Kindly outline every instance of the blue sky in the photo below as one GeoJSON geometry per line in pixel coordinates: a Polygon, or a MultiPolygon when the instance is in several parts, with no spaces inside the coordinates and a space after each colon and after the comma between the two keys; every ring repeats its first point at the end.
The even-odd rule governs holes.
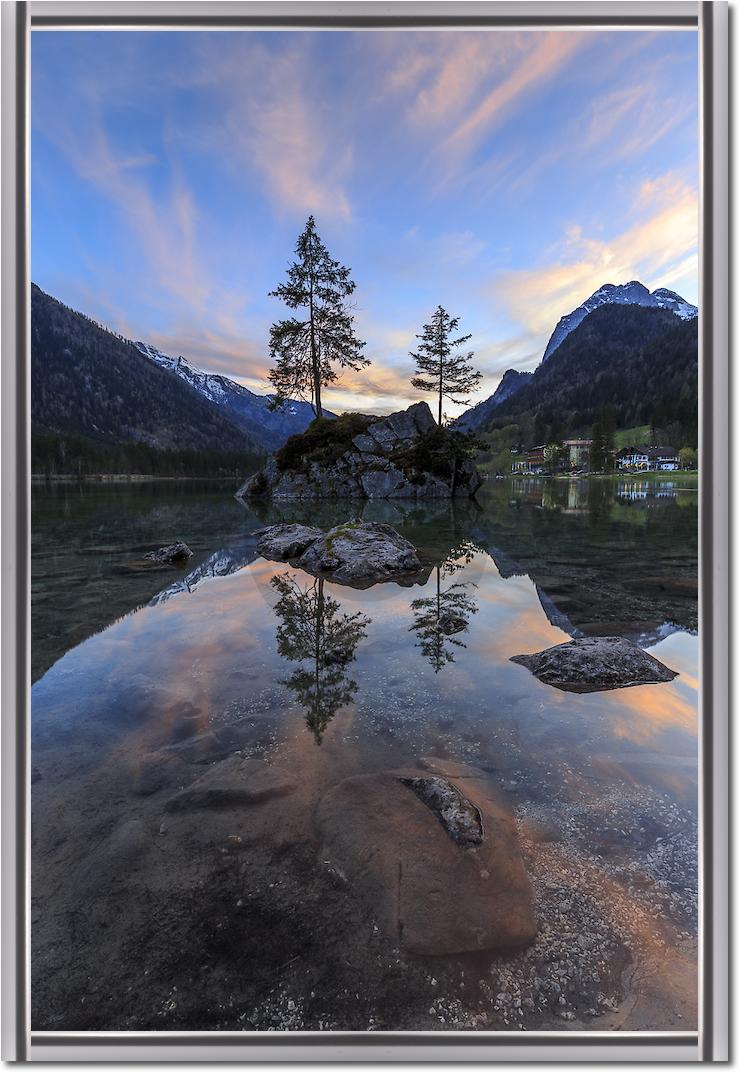
{"type": "Polygon", "coordinates": [[[698,181],[698,52],[695,32],[487,32],[34,32],[32,58],[32,277],[43,289],[116,330],[266,392],[269,324],[284,312],[268,293],[282,278],[309,212],[333,255],[354,270],[357,326],[373,365],[361,374],[348,373],[324,401],[333,408],[385,412],[414,400],[408,350],[438,303],[460,318],[485,378],[476,401],[491,393],[506,367],[535,368],[556,321],[602,284],[638,278],[650,287],[668,286],[697,303],[698,181]]]}

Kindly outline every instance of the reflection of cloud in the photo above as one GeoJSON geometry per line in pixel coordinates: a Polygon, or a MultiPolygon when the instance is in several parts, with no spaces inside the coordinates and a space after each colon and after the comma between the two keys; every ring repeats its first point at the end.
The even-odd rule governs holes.
{"type": "Polygon", "coordinates": [[[660,734],[672,730],[679,730],[695,736],[697,729],[697,696],[690,690],[683,690],[678,678],[674,684],[648,685],[618,690],[618,701],[612,717],[611,728],[615,736],[643,745],[651,741],[660,734]]]}

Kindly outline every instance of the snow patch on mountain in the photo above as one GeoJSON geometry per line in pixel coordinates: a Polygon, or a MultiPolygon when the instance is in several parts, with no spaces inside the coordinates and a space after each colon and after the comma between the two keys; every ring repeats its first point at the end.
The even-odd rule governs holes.
{"type": "Polygon", "coordinates": [[[584,302],[574,310],[560,319],[548,343],[542,360],[546,361],[568,335],[595,309],[606,304],[637,305],[648,307],[659,307],[670,311],[682,319],[687,320],[692,319],[698,315],[698,309],[675,292],[664,288],[659,288],[650,293],[647,287],[636,279],[622,285],[605,284],[596,291],[584,302]]]}
{"type": "MultiPolygon", "coordinates": [[[[278,411],[269,410],[272,395],[260,395],[225,376],[206,372],[193,365],[182,356],[173,357],[142,341],[134,342],[138,350],[156,364],[181,378],[202,396],[225,412],[233,423],[256,436],[269,449],[273,450],[282,445],[289,436],[303,432],[314,418],[313,409],[307,402],[290,400],[278,411]]],[[[324,415],[330,417],[335,415],[324,411],[324,415]]]]}

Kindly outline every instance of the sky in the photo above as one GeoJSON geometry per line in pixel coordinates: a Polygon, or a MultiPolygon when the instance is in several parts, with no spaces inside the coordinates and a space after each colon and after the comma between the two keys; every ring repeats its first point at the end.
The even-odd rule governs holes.
{"type": "Polygon", "coordinates": [[[333,256],[353,270],[356,327],[372,365],[363,372],[346,372],[322,401],[336,411],[391,412],[421,397],[411,386],[415,338],[439,303],[459,319],[484,378],[473,403],[490,395],[506,368],[536,368],[556,322],[603,284],[639,279],[650,288],[667,287],[698,304],[698,45],[695,31],[496,31],[60,32],[35,30],[32,43],[32,278],[42,289],[114,330],[267,393],[269,327],[287,312],[269,293],[283,278],[309,213],[333,256]]]}

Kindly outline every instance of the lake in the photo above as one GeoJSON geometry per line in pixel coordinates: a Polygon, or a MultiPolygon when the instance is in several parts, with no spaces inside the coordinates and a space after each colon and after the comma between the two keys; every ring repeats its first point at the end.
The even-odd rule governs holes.
{"type": "Polygon", "coordinates": [[[174,483],[34,487],[32,509],[32,1016],[36,1030],[692,1030],[697,1028],[697,823],[698,741],[697,479],[669,474],[582,480],[521,478],[487,482],[474,502],[397,502],[242,505],[229,485],[174,483]],[[316,825],[316,810],[329,792],[347,778],[412,767],[422,758],[472,769],[510,813],[533,894],[538,936],[524,949],[411,956],[325,852],[316,825]],[[386,583],[359,591],[259,557],[252,532],[267,524],[294,520],[326,527],[356,517],[390,523],[417,547],[425,568],[421,584],[386,583]],[[672,682],[580,695],[552,689],[510,659],[583,635],[629,636],[679,674],[672,682]],[[171,801],[235,752],[283,773],[290,790],[237,806],[189,810],[171,801]],[[195,553],[183,568],[145,566],[142,553],[175,540],[186,541],[195,553]],[[316,658],[317,635],[340,637],[341,658],[316,658]]]}

